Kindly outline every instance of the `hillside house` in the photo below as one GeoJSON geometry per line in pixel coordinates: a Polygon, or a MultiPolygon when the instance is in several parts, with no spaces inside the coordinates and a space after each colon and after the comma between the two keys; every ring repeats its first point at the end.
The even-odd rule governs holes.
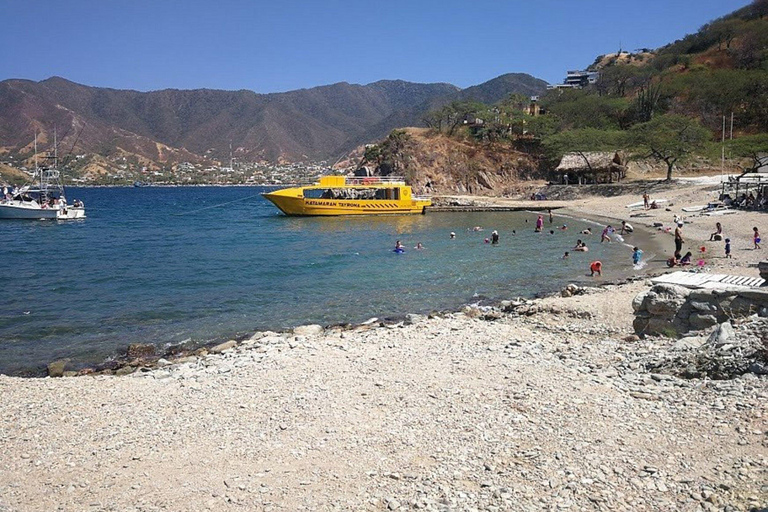
{"type": "Polygon", "coordinates": [[[570,184],[590,184],[619,182],[626,176],[626,159],[618,152],[575,152],[564,155],[554,172],[555,183],[570,184]]]}

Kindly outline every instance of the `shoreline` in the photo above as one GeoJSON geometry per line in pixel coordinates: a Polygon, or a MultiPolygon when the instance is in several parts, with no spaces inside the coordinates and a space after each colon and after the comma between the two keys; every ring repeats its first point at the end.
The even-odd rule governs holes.
{"type": "MultiPolygon", "coordinates": [[[[9,376],[32,379],[41,378],[51,375],[51,367],[55,368],[55,375],[70,377],[90,375],[111,375],[122,376],[137,371],[145,371],[157,368],[167,362],[207,355],[212,348],[232,342],[240,343],[262,332],[292,333],[294,329],[304,327],[296,324],[285,329],[274,330],[269,328],[260,330],[250,330],[205,341],[157,344],[133,342],[126,344],[126,352],[109,355],[99,362],[80,364],[70,358],[58,359],[49,361],[47,367],[36,367],[21,371],[9,376]]],[[[533,294],[510,297],[479,298],[462,303],[452,308],[440,310],[431,309],[430,313],[416,313],[412,311],[398,312],[375,320],[382,325],[391,325],[399,323],[411,315],[442,315],[461,312],[469,307],[498,307],[507,301],[531,301],[559,295],[564,287],[575,281],[579,287],[596,288],[618,285],[665,273],[668,269],[651,269],[647,263],[642,269],[633,271],[632,266],[628,265],[628,270],[635,273],[618,277],[596,279],[587,283],[582,275],[562,284],[533,294]]],[[[602,226],[608,223],[620,224],[620,220],[594,215],[586,215],[562,205],[558,207],[565,213],[556,213],[555,217],[572,218],[602,226]]],[[[342,328],[349,331],[366,325],[374,318],[372,314],[367,320],[357,323],[331,321],[322,327],[326,328],[342,328]]],[[[637,226],[634,233],[650,241],[655,233],[644,226],[637,226]]],[[[536,214],[540,211],[526,208],[518,211],[536,214]]],[[[613,241],[630,248],[630,243],[613,241]]],[[[583,235],[573,233],[574,239],[583,235]]],[[[600,236],[597,229],[592,236],[600,236]]],[[[541,203],[541,201],[527,201],[533,203],[541,203]]]]}
{"type": "MultiPolygon", "coordinates": [[[[473,305],[434,315],[406,315],[394,323],[369,322],[353,327],[299,326],[291,332],[260,332],[201,354],[135,371],[120,378],[95,374],[91,378],[31,379],[0,375],[0,451],[0,510],[82,510],[88,508],[195,510],[390,510],[740,510],[759,509],[768,503],[768,376],[747,373],[726,381],[684,376],[685,366],[668,371],[660,364],[688,354],[667,337],[634,335],[632,299],[648,289],[648,273],[618,284],[606,280],[570,296],[556,295],[524,301],[501,301],[497,306],[473,305]]],[[[732,262],[714,257],[711,264],[719,270],[755,273],[749,265],[762,253],[738,247],[732,262]]],[[[748,212],[724,226],[734,239],[760,219],[748,212]]],[[[691,243],[705,235],[710,222],[693,216],[685,231],[691,243]]],[[[574,210],[624,211],[589,199],[574,210]]],[[[675,212],[656,212],[642,224],[664,221],[675,212]]],[[[672,239],[657,235],[658,244],[671,246],[672,239]]],[[[734,330],[746,333],[737,321],[734,330]]]]}
{"type": "Polygon", "coordinates": [[[768,465],[765,442],[768,378],[748,375],[726,382],[649,373],[643,362],[670,350],[666,338],[635,339],[630,333],[631,298],[647,286],[640,280],[569,297],[550,297],[526,303],[498,315],[479,307],[431,318],[414,315],[399,324],[355,329],[300,330],[292,334],[265,332],[217,352],[119,378],[25,379],[0,376],[0,429],[8,434],[0,438],[5,463],[0,466],[0,508],[31,510],[80,510],[97,501],[117,507],[229,510],[233,505],[257,510],[340,509],[368,510],[459,509],[539,510],[543,507],[599,509],[597,503],[623,510],[695,510],[708,504],[759,507],[768,499],[763,477],[768,465]]]}

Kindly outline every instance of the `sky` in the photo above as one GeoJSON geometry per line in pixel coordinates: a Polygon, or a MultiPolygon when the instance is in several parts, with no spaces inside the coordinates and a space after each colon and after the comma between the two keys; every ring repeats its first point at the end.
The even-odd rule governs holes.
{"type": "Polygon", "coordinates": [[[561,83],[567,70],[585,68],[598,56],[621,49],[655,48],[683,37],[710,21],[748,4],[749,0],[441,0],[131,0],[0,0],[0,80],[11,78],[42,80],[55,75],[90,86],[140,90],[212,88],[230,90],[248,89],[260,93],[278,92],[342,82],[365,84],[388,78],[424,83],[445,82],[465,88],[507,73],[527,73],[551,83],[561,83]]]}

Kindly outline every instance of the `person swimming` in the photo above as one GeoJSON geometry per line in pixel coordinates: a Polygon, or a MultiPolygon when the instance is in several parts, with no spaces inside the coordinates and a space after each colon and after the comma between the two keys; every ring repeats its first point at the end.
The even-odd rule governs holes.
{"type": "Polygon", "coordinates": [[[563,255],[562,259],[568,259],[569,257],[569,251],[565,251],[564,255],[563,255]]]}
{"type": "Polygon", "coordinates": [[[414,249],[419,250],[425,249],[421,242],[418,242],[414,249]]]}
{"type": "Polygon", "coordinates": [[[581,234],[587,235],[591,235],[592,233],[591,229],[588,227],[581,231],[581,234]]]}
{"type": "Polygon", "coordinates": [[[499,235],[497,231],[495,229],[492,233],[491,238],[491,243],[494,244],[498,244],[499,242],[499,235]]]}
{"type": "Polygon", "coordinates": [[[450,239],[455,239],[456,236],[455,232],[450,232],[450,239]]]}
{"type": "Polygon", "coordinates": [[[394,252],[398,253],[402,253],[405,252],[404,246],[403,245],[400,240],[398,240],[396,241],[396,245],[394,251],[394,252]]]}

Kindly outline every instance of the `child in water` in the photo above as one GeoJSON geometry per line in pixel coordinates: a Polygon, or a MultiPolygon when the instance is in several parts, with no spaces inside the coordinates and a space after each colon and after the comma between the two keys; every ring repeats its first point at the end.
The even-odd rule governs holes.
{"type": "Polygon", "coordinates": [[[731,247],[730,240],[731,239],[727,238],[725,240],[725,257],[730,259],[732,257],[731,254],[731,247]]]}
{"type": "Polygon", "coordinates": [[[643,252],[637,247],[634,247],[633,250],[632,258],[633,262],[634,265],[638,265],[640,263],[642,256],[643,252]]]}
{"type": "Polygon", "coordinates": [[[590,276],[592,277],[596,274],[599,276],[601,276],[602,267],[602,263],[599,261],[595,261],[590,264],[590,269],[591,273],[590,276]]]}
{"type": "Polygon", "coordinates": [[[563,255],[562,259],[568,259],[569,257],[569,251],[565,251],[564,255],[563,255]]]}

